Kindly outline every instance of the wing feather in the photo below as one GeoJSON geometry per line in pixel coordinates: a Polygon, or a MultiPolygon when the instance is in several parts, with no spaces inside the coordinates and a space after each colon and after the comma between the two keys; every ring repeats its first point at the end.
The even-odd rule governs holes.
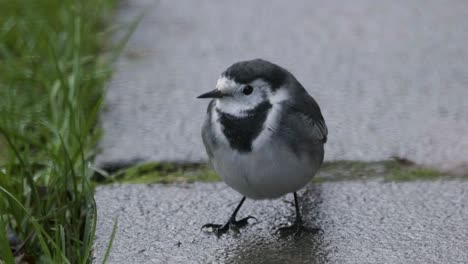
{"type": "Polygon", "coordinates": [[[328,130],[323,117],[320,109],[317,103],[311,96],[306,93],[304,93],[301,97],[296,99],[293,104],[291,101],[285,103],[284,106],[285,107],[284,111],[287,116],[283,119],[286,121],[284,125],[293,129],[297,131],[303,131],[301,134],[302,138],[310,140],[314,142],[320,141],[318,142],[326,143],[328,135],[328,130]]]}

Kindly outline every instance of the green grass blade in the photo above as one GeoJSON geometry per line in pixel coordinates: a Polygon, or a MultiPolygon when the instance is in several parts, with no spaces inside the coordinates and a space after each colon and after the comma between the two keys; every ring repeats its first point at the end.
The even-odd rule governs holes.
{"type": "Polygon", "coordinates": [[[9,242],[7,237],[6,228],[6,223],[4,222],[2,217],[0,215],[0,264],[2,260],[7,264],[14,264],[15,262],[13,255],[11,251],[9,242]]]}
{"type": "Polygon", "coordinates": [[[25,168],[26,172],[26,178],[30,187],[31,187],[33,196],[33,199],[38,199],[39,197],[37,190],[35,187],[33,176],[30,170],[29,171],[30,166],[28,166],[20,153],[13,143],[8,133],[0,126],[0,135],[3,135],[11,149],[12,149],[16,157],[19,161],[22,167],[25,168]]]}
{"type": "MultiPolygon", "coordinates": [[[[92,198],[93,212],[92,218],[92,222],[91,224],[87,223],[85,224],[86,228],[85,230],[83,244],[88,246],[84,248],[83,256],[84,256],[82,264],[86,264],[90,256],[92,251],[93,243],[95,237],[95,233],[97,225],[97,206],[95,202],[94,198],[92,198]],[[91,228],[91,230],[88,229],[91,228]]],[[[91,218],[89,217],[85,220],[88,222],[91,218]]]]}
{"type": "MultiPolygon", "coordinates": [[[[47,258],[52,259],[52,255],[43,236],[44,232],[43,227],[38,224],[36,219],[32,216],[28,209],[24,207],[20,201],[12,194],[2,187],[0,185],[0,191],[1,191],[8,197],[14,201],[18,206],[20,208],[27,214],[30,219],[31,222],[36,230],[36,236],[37,236],[41,246],[45,253],[47,257],[47,258]]],[[[49,237],[47,238],[51,241],[54,241],[49,237]]]]}
{"type": "Polygon", "coordinates": [[[116,48],[110,61],[111,61],[111,65],[115,65],[116,62],[118,58],[121,54],[129,40],[131,36],[141,21],[151,9],[149,7],[147,10],[143,12],[129,25],[129,29],[126,32],[122,39],[118,41],[118,44],[116,48]]]}
{"type": "Polygon", "coordinates": [[[114,221],[113,227],[109,242],[103,259],[102,264],[105,264],[110,253],[115,236],[117,229],[118,217],[116,217],[114,221]]]}

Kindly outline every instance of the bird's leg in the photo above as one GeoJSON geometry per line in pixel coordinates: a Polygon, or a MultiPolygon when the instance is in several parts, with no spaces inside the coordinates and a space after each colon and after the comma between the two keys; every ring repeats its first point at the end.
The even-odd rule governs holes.
{"type": "Polygon", "coordinates": [[[304,232],[315,234],[321,231],[323,232],[324,231],[319,228],[311,228],[304,226],[302,218],[300,213],[298,201],[296,192],[294,192],[294,198],[296,214],[296,218],[294,224],[290,226],[280,228],[277,230],[277,234],[279,232],[283,234],[293,234],[294,236],[298,236],[302,234],[304,232]]]}
{"type": "Polygon", "coordinates": [[[219,237],[230,229],[236,232],[237,233],[239,233],[239,229],[247,225],[249,219],[253,219],[257,220],[256,218],[252,216],[248,216],[240,220],[236,220],[236,216],[239,210],[243,204],[246,198],[247,197],[243,197],[239,204],[238,204],[236,208],[229,219],[224,225],[218,224],[209,223],[202,226],[202,229],[207,228],[211,228],[215,234],[219,237]]]}

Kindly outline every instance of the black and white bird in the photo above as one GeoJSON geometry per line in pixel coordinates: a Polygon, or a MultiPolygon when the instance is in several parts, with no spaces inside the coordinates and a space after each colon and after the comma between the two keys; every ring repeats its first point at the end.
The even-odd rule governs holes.
{"type": "Polygon", "coordinates": [[[243,197],[226,224],[206,224],[202,228],[212,228],[218,236],[232,228],[237,229],[246,225],[252,216],[236,221],[236,216],[246,197],[252,199],[273,199],[292,192],[295,200],[296,220],[292,226],[282,228],[278,231],[292,231],[296,234],[309,229],[304,226],[299,209],[296,191],[305,186],[316,173],[324,159],[324,145],[327,140],[327,128],[319,106],[290,72],[283,68],[265,60],[256,59],[235,63],[222,73],[217,81],[216,89],[201,95],[197,98],[213,98],[209,104],[205,121],[202,128],[202,138],[211,164],[227,185],[240,193],[243,197]]]}

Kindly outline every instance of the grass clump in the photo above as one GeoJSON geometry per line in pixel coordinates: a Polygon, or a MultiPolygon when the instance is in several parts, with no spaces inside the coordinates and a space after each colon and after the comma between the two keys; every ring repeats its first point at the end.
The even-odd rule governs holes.
{"type": "Polygon", "coordinates": [[[108,66],[99,54],[107,35],[103,30],[104,19],[112,8],[114,0],[49,0],[45,1],[29,0],[0,0],[0,236],[0,262],[57,263],[89,263],[96,221],[96,211],[90,179],[92,172],[89,165],[95,154],[95,146],[100,133],[96,126],[98,112],[101,105],[105,82],[110,74],[108,66]]]}

